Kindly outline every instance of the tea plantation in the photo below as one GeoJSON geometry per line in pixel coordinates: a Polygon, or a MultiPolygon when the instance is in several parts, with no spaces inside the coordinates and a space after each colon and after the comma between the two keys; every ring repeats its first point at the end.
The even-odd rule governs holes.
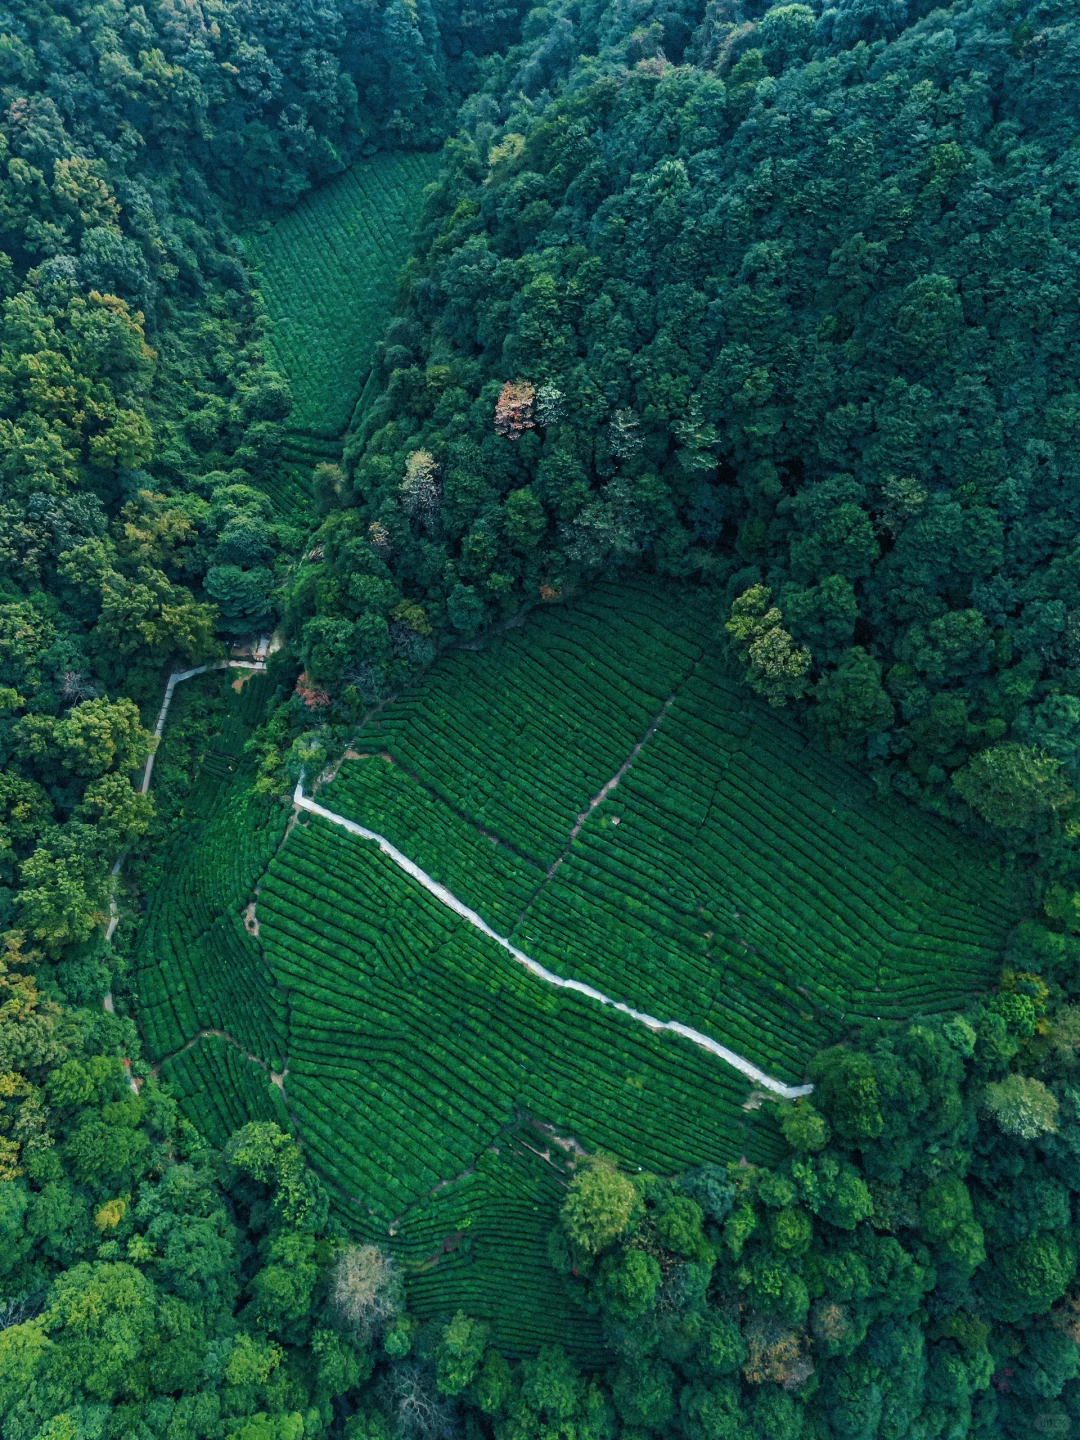
{"type": "MultiPolygon", "coordinates": [[[[242,748],[265,707],[269,680],[256,674],[235,693],[229,680],[207,676],[228,698],[232,707],[217,741],[205,756],[174,841],[162,865],[163,880],[152,892],[137,951],[137,986],[140,1027],[155,1058],[165,1058],[163,1073],[184,1096],[188,1112],[206,1133],[220,1140],[248,1118],[283,1118],[280,1093],[267,1083],[270,1069],[283,1066],[285,1033],[283,1003],[273,990],[256,941],[244,925],[243,907],[282,837],[287,818],[280,806],[254,796],[251,765],[242,748]],[[228,1029],[229,1041],[210,1035],[198,1039],[201,1031],[228,1029]],[[259,1057],[260,1065],[245,1058],[245,1052],[259,1057]]],[[[162,754],[167,757],[170,736],[167,729],[162,754]]]]}
{"type": "MultiPolygon", "coordinates": [[[[538,962],[653,1015],[694,1026],[787,1083],[801,1083],[809,1056],[860,1018],[949,1009],[995,977],[1005,936],[1022,908],[996,857],[896,800],[884,804],[855,772],[809,748],[799,732],[749,697],[724,671],[716,615],[692,597],[624,585],[599,587],[574,603],[543,608],[479,649],[447,654],[410,693],[381,708],[361,729],[319,803],[381,834],[538,962]]],[[[437,900],[370,843],[306,813],[285,833],[285,811],[255,800],[243,763],[179,845],[144,939],[139,980],[143,1032],[192,1117],[215,1136],[248,1117],[288,1114],[349,1229],[391,1243],[405,1264],[418,1314],[465,1307],[494,1321],[502,1344],[520,1354],[553,1337],[587,1357],[598,1343],[586,1319],[552,1298],[543,1245],[560,1192],[557,1137],[669,1174],[701,1160],[772,1160],[779,1151],[773,1109],[741,1074],[694,1045],[543,982],[437,900]],[[257,885],[257,938],[242,922],[257,885]]]]}
{"type": "Polygon", "coordinates": [[[379,154],[308,194],[264,232],[246,241],[247,256],[254,266],[271,326],[267,347],[270,360],[287,376],[294,401],[287,424],[279,467],[261,482],[278,511],[300,522],[309,519],[311,473],[317,464],[340,460],[342,436],[369,377],[374,350],[392,313],[398,274],[407,257],[423,190],[436,174],[438,156],[421,153],[379,154]]]}
{"type": "Polygon", "coordinates": [[[9,0],[0,39],[0,1440],[1080,1440],[1080,346],[1080,7],[1049,0],[460,3],[254,0],[9,0]]]}
{"type": "Polygon", "coordinates": [[[336,179],[311,192],[266,231],[246,242],[272,326],[270,349],[274,360],[287,376],[295,399],[289,427],[303,438],[335,441],[342,435],[369,374],[374,345],[381,339],[392,310],[398,273],[409,252],[410,240],[419,212],[421,194],[437,169],[438,156],[419,153],[381,154],[357,164],[336,179]]]}

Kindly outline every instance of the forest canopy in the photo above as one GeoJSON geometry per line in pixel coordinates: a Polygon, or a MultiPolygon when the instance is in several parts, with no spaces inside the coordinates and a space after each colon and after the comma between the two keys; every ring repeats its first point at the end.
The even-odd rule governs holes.
{"type": "Polygon", "coordinates": [[[939,10],[905,27],[902,7],[711,8],[693,33],[671,13],[625,32],[551,12],[528,60],[471,101],[429,210],[405,310],[382,353],[386,390],[346,446],[349,485],[325,528],[328,570],[300,578],[289,600],[309,668],[326,684],[341,685],[347,656],[363,651],[369,695],[392,683],[408,648],[390,621],[403,593],[442,634],[467,636],[533,598],[629,564],[725,586],[732,599],[760,592],[774,638],[747,660],[751,685],[800,711],[829,748],[868,759],[895,788],[961,814],[960,796],[991,822],[1019,828],[1056,808],[1076,779],[1069,688],[1074,669],[1074,462],[1076,250],[1075,31],[1055,7],[976,3],[939,10]],[[553,99],[530,68],[570,29],[589,49],[553,99]],[[971,757],[989,747],[1014,804],[984,803],[971,757]],[[423,454],[439,505],[418,503],[414,473],[423,454]],[[337,583],[359,561],[393,588],[337,583]]]}
{"type": "Polygon", "coordinates": [[[558,0],[539,6],[442,0],[12,1],[0,18],[0,1429],[14,1440],[644,1440],[1014,1440],[1080,1434],[1080,1113],[1080,511],[1078,354],[1080,30],[1074,8],[1047,0],[815,0],[558,0]],[[779,1160],[653,1176],[607,1154],[578,1155],[550,1238],[549,1261],[602,1338],[604,1364],[578,1365],[560,1346],[503,1354],[483,1314],[414,1315],[403,1273],[385,1250],[346,1232],[294,1131],[281,1074],[265,1082],[279,1122],[253,1121],[211,1146],[141,1054],[130,960],[169,841],[179,833],[209,746],[230,724],[223,701],[194,701],[150,793],[141,784],[169,671],[221,660],[236,640],[278,633],[263,724],[248,743],[254,814],[285,816],[292,783],[340,756],[361,718],[450,648],[628,570],[714,594],[733,671],[820,747],[1004,850],[1038,907],[1011,937],[998,983],[959,1013],[845,1031],[812,1062],[813,1097],[771,1111],[779,1160]],[[327,180],[382,150],[440,152],[385,341],[346,378],[358,403],[339,460],[313,469],[306,513],[278,504],[293,397],[266,341],[271,327],[244,240],[327,180]]]}

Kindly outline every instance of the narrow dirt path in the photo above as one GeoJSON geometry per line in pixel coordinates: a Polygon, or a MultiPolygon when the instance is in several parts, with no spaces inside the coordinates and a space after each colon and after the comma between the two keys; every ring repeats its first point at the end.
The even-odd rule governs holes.
{"type": "Polygon", "coordinates": [[[284,1094],[284,1080],[288,1073],[287,1060],[280,1072],[275,1071],[259,1056],[246,1050],[230,1033],[218,1028],[205,1028],[196,1032],[194,1036],[176,1051],[166,1057],[158,1064],[152,1067],[151,1073],[158,1074],[162,1065],[191,1049],[203,1039],[210,1038],[220,1038],[240,1052],[246,1060],[263,1069],[268,1075],[272,1083],[284,1094]]]}
{"type": "Polygon", "coordinates": [[[382,836],[322,806],[304,795],[302,780],[295,788],[293,802],[296,807],[317,815],[359,837],[376,842],[382,852],[443,904],[509,953],[519,964],[545,982],[558,988],[573,991],[629,1016],[655,1032],[667,1031],[676,1034],[716,1056],[758,1085],[787,1100],[812,1093],[813,1085],[790,1086],[764,1072],[757,1066],[705,1034],[677,1021],[663,1021],[607,996],[597,989],[583,982],[562,977],[549,970],[496,932],[473,910],[430,876],[382,836]]]}
{"type": "MultiPolygon", "coordinates": [[[[225,660],[173,673],[169,677],[153,733],[156,741],[161,740],[176,684],[206,672],[228,668],[262,671],[267,667],[264,659],[253,661],[225,660]]],[[[109,916],[105,931],[106,943],[111,944],[119,919],[119,911],[115,891],[115,880],[122,868],[126,852],[121,852],[110,871],[110,877],[114,883],[110,888],[109,903],[109,916]]],[[[154,750],[147,757],[139,793],[146,795],[149,791],[155,756],[154,750]]],[[[106,1013],[116,1013],[111,990],[103,996],[102,1005],[106,1013]]],[[[130,1073],[130,1062],[127,1061],[129,1083],[133,1091],[138,1095],[139,1084],[130,1073]]]]}
{"type": "Polygon", "coordinates": [[[576,818],[563,851],[547,872],[547,879],[551,878],[562,863],[586,822],[595,809],[609,797],[632,767],[643,748],[657,732],[667,713],[677,696],[677,689],[668,697],[642,737],[635,745],[616,773],[604,784],[585,809],[576,818]]]}
{"type": "MultiPolygon", "coordinates": [[[[208,672],[229,668],[257,671],[264,671],[266,667],[265,660],[246,661],[234,660],[225,660],[170,674],[153,733],[156,740],[161,740],[176,684],[208,672]]],[[[147,759],[140,792],[145,794],[149,791],[155,756],[153,751],[147,759]]]]}
{"type": "MultiPolygon", "coordinates": [[[[161,740],[176,684],[207,672],[228,668],[234,668],[255,671],[264,671],[266,667],[264,660],[252,661],[225,660],[179,672],[173,672],[169,678],[153,733],[155,740],[161,740]]],[[[115,894],[111,892],[109,903],[109,918],[105,933],[106,942],[110,943],[118,923],[119,915],[115,894]]],[[[145,794],[149,792],[156,751],[152,751],[147,758],[139,793],[145,794]]],[[[118,876],[122,867],[126,852],[120,852],[110,872],[112,879],[118,876]]],[[[104,1008],[112,1013],[113,1005],[111,993],[104,998],[104,1008]]]]}

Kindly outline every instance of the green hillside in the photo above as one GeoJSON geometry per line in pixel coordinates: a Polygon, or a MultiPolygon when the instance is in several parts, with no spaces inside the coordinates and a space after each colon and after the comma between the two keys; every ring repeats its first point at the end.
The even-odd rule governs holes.
{"type": "Polygon", "coordinates": [[[269,346],[274,360],[287,376],[295,398],[289,429],[304,435],[337,441],[348,423],[368,375],[373,353],[392,311],[398,272],[408,254],[423,189],[435,176],[439,162],[437,154],[378,154],[310,193],[264,233],[250,239],[246,246],[273,326],[269,346]]]}
{"type": "MultiPolygon", "coordinates": [[[[696,1027],[779,1078],[798,1084],[812,1055],[861,1018],[950,1009],[993,979],[1018,908],[997,858],[901,803],[882,804],[856,772],[824,757],[723,674],[713,613],[694,598],[607,585],[572,604],[542,609],[483,649],[446,655],[418,687],[365,725],[319,803],[380,833],[541,963],[655,1015],[696,1027]]],[[[771,1104],[752,1099],[753,1084],[714,1055],[537,979],[420,887],[372,844],[304,813],[280,847],[281,824],[261,819],[242,768],[188,843],[180,845],[145,934],[138,979],[144,1035],[188,1111],[212,1135],[282,1107],[266,1072],[282,1067],[285,1105],[338,1213],[352,1231],[389,1244],[404,1260],[419,1315],[462,1307],[495,1322],[500,1344],[517,1354],[556,1338],[586,1356],[598,1341],[552,1292],[544,1248],[561,1184],[519,1129],[537,1123],[590,1149],[669,1175],[703,1160],[775,1160],[779,1142],[771,1104]],[[257,939],[239,923],[257,883],[257,939]]]]}
{"type": "Polygon", "coordinates": [[[882,803],[865,777],[807,747],[805,738],[726,675],[709,610],[627,586],[602,586],[573,607],[545,611],[486,649],[448,655],[413,693],[379,711],[354,744],[372,759],[346,762],[321,802],[386,836],[543,964],[656,1016],[697,1027],[779,1077],[797,1084],[813,1051],[859,1020],[954,1008],[995,978],[1004,936],[1021,912],[996,856],[896,799],[882,803]],[[630,767],[602,802],[593,801],[632,756],[630,767]]]}
{"type": "Polygon", "coordinates": [[[1080,9],[1061,0],[656,0],[210,0],[9,0],[0,23],[0,1440],[1080,1440],[1080,9]]]}

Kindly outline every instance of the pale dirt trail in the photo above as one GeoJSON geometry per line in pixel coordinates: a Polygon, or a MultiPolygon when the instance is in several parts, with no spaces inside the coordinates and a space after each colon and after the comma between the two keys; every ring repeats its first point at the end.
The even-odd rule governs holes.
{"type": "MultiPolygon", "coordinates": [[[[203,1039],[210,1038],[219,1038],[240,1052],[246,1060],[263,1069],[268,1075],[272,1083],[284,1094],[284,1080],[288,1073],[287,1061],[280,1072],[274,1070],[267,1062],[257,1055],[249,1051],[227,1031],[217,1028],[205,1028],[200,1030],[178,1050],[167,1056],[164,1060],[173,1060],[191,1049],[203,1039]]],[[[161,1069],[161,1063],[151,1067],[151,1074],[158,1075],[161,1069]]]]}
{"type": "Polygon", "coordinates": [[[498,934],[475,912],[430,876],[382,836],[322,806],[304,795],[302,781],[297,784],[293,798],[295,807],[317,815],[359,837],[376,843],[381,851],[439,901],[509,953],[515,961],[540,979],[558,988],[573,991],[629,1016],[653,1031],[674,1033],[716,1056],[759,1086],[785,1099],[794,1099],[812,1093],[813,1085],[790,1086],[773,1077],[709,1036],[677,1021],[663,1021],[607,996],[594,987],[580,981],[559,976],[520,950],[508,939],[498,934]]]}
{"type": "MultiPolygon", "coordinates": [[[[155,740],[161,740],[176,684],[204,673],[225,668],[233,668],[257,671],[265,670],[265,661],[247,661],[225,660],[179,672],[173,672],[169,678],[153,733],[155,740]]],[[[119,917],[115,894],[110,895],[110,915],[105,934],[106,941],[111,942],[119,917]]],[[[147,759],[139,793],[148,794],[156,752],[151,752],[147,759]]],[[[112,877],[117,877],[122,867],[124,856],[123,851],[115,862],[110,873],[112,877]]],[[[111,993],[105,997],[104,1008],[109,1011],[113,1009],[111,993]]]]}
{"type": "MultiPolygon", "coordinates": [[[[265,670],[265,661],[243,661],[225,660],[179,672],[173,672],[169,678],[153,734],[155,739],[160,741],[164,728],[176,684],[209,671],[227,668],[234,668],[258,671],[265,670]]],[[[109,917],[105,932],[105,939],[110,945],[120,917],[113,884],[109,898],[109,917]]],[[[140,793],[148,794],[155,756],[153,750],[147,758],[140,793]]],[[[110,1014],[115,1013],[113,997],[110,989],[102,999],[103,1009],[110,1014]]],[[[110,872],[113,881],[119,875],[126,853],[121,851],[110,872]]],[[[138,1094],[140,1084],[130,1072],[130,1061],[125,1060],[129,1084],[134,1093],[138,1094]]]]}
{"type": "MultiPolygon", "coordinates": [[[[678,1021],[664,1021],[612,998],[587,983],[557,975],[494,931],[480,916],[430,876],[382,836],[318,804],[315,800],[304,796],[302,779],[296,786],[293,798],[295,807],[317,815],[359,837],[377,843],[378,848],[439,901],[509,953],[516,962],[550,985],[580,994],[628,1016],[655,1032],[671,1032],[711,1053],[762,1088],[791,1101],[813,1092],[813,1085],[788,1086],[711,1037],[678,1021]]],[[[266,662],[228,660],[173,673],[169,678],[153,734],[160,741],[177,683],[214,670],[229,668],[264,671],[266,662]]],[[[616,776],[605,787],[575,824],[575,836],[594,807],[614,789],[645,743],[657,729],[670,703],[670,699],[616,776]]],[[[106,940],[110,942],[118,921],[117,903],[112,895],[106,940]]],[[[155,759],[152,752],[146,763],[140,793],[148,793],[155,759]]],[[[104,997],[103,1006],[108,1012],[114,1010],[111,992],[104,997]]],[[[119,856],[113,868],[113,877],[119,873],[124,855],[119,856]]],[[[218,1034],[235,1044],[225,1032],[209,1031],[200,1034],[218,1034]]],[[[270,1075],[276,1084],[281,1085],[284,1076],[270,1075]]]]}

